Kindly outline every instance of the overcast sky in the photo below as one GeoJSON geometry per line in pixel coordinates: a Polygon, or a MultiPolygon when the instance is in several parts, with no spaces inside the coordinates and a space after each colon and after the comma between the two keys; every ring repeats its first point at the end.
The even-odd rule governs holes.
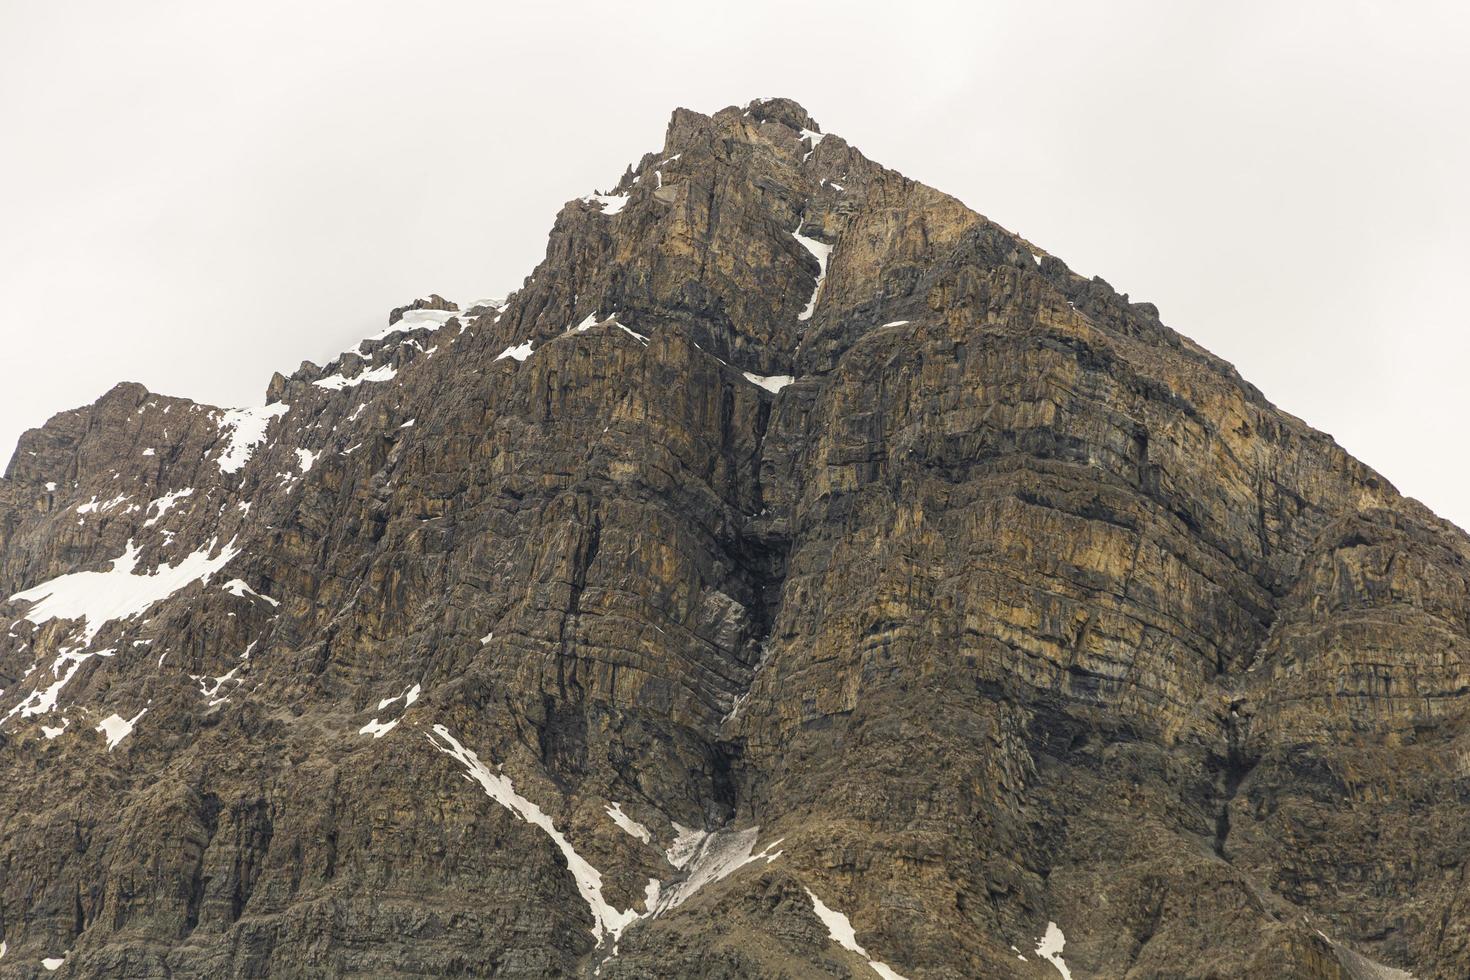
{"type": "Polygon", "coordinates": [[[1165,321],[1231,361],[1278,405],[1326,431],[1409,494],[1469,527],[1470,320],[1463,293],[1470,261],[1470,19],[1456,3],[1320,2],[695,3],[277,2],[3,0],[0,18],[0,458],[8,460],[19,433],[126,380],[222,406],[260,404],[271,371],[327,358],[383,325],[389,308],[433,291],[463,301],[513,290],[541,256],[552,218],[563,201],[614,183],[627,164],[658,145],[673,106],[705,110],[785,94],[876,160],[950,193],[1070,263],[1159,308],[1165,321]]]}

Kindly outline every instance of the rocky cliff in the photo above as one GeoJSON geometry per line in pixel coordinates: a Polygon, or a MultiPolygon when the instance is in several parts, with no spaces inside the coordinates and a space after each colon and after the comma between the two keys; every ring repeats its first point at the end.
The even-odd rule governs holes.
{"type": "Polygon", "coordinates": [[[386,330],[330,363],[271,378],[263,407],[227,411],[125,385],[24,435],[0,489],[0,975],[19,977],[600,977],[1466,978],[1470,966],[1470,540],[1251,387],[1231,367],[1162,324],[1155,307],[1123,296],[943,194],[872,162],[786,99],[706,114],[676,110],[663,142],[606,191],[567,203],[554,222],[545,259],[511,297],[462,306],[435,296],[392,311],[386,330]]]}

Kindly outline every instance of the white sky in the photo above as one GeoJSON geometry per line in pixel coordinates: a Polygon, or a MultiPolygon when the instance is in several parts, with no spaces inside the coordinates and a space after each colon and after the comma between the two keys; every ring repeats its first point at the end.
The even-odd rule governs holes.
{"type": "Polygon", "coordinates": [[[540,257],[554,213],[565,200],[614,183],[627,163],[657,146],[675,105],[706,111],[768,95],[789,95],[872,158],[949,192],[1089,274],[1160,308],[1165,321],[1231,361],[1278,405],[1328,432],[1399,486],[1464,526],[1470,525],[1470,459],[1462,430],[1470,415],[1470,318],[1459,295],[1470,263],[1470,16],[1455,3],[1317,2],[694,3],[280,2],[2,0],[0,25],[0,459],[8,460],[18,433],[125,380],[219,405],[259,404],[271,371],[326,358],[383,325],[389,308],[433,291],[462,301],[512,290],[540,257]]]}

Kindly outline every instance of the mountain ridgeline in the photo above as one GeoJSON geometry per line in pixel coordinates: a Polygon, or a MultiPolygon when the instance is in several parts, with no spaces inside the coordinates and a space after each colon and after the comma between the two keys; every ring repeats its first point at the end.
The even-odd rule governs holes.
{"type": "Polygon", "coordinates": [[[874,163],[786,99],[703,113],[676,110],[661,149],[556,216],[544,260],[510,297],[461,305],[434,295],[393,311],[386,330],[332,361],[271,378],[262,407],[225,410],[124,385],[23,435],[0,490],[0,977],[172,977],[1031,978],[1465,979],[1470,967],[1470,541],[1135,302],[933,189],[874,163]]]}

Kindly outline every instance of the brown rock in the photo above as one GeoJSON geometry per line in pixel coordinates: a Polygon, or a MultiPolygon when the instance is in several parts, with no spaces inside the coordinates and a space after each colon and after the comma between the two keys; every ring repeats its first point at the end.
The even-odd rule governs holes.
{"type": "MultiPolygon", "coordinates": [[[[1467,977],[1470,924],[1470,541],[1162,323],[1153,305],[1133,302],[940,193],[874,164],[787,99],[705,114],[676,110],[664,140],[601,199],[571,201],[555,219],[545,259],[508,303],[405,329],[270,382],[267,408],[234,414],[126,385],[25,435],[0,485],[0,599],[82,571],[178,584],[144,609],[7,602],[0,644],[0,974],[39,976],[41,958],[64,955],[68,976],[869,977],[875,960],[908,979],[1059,976],[1038,948],[1052,923],[1066,936],[1059,955],[1075,977],[1467,977]],[[855,930],[847,947],[817,915],[813,894],[855,930]]],[[[437,295],[401,308],[445,311],[459,309],[437,295]]]]}

